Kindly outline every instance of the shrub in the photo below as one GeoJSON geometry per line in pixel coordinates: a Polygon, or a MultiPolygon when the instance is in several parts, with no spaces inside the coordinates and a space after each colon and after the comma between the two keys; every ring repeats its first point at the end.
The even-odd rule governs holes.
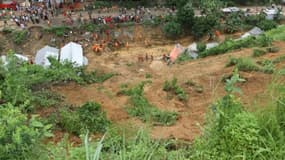
{"type": "Polygon", "coordinates": [[[65,129],[70,133],[72,133],[78,135],[87,131],[87,130],[91,132],[104,133],[109,125],[111,121],[107,120],[105,112],[102,111],[101,108],[100,104],[92,102],[86,102],[86,103],[79,107],[74,110],[74,111],[68,108],[65,108],[60,111],[60,118],[58,122],[61,127],[65,129]]]}
{"type": "Polygon", "coordinates": [[[76,112],[79,115],[80,121],[83,125],[83,128],[90,131],[91,132],[97,132],[104,133],[109,125],[111,123],[107,120],[106,115],[106,113],[101,110],[101,105],[97,103],[92,102],[88,102],[84,104],[79,108],[78,108],[76,112]]]}
{"type": "Polygon", "coordinates": [[[187,101],[188,99],[188,97],[186,93],[182,88],[177,85],[177,79],[175,78],[173,78],[172,81],[165,81],[163,86],[163,90],[167,92],[169,92],[176,95],[179,100],[182,101],[187,101]]]}
{"type": "Polygon", "coordinates": [[[206,35],[210,35],[212,34],[213,26],[214,28],[217,24],[217,21],[210,15],[211,16],[207,16],[195,17],[193,26],[191,32],[192,30],[192,35],[193,35],[195,39],[199,39],[206,35]]]}
{"type": "Polygon", "coordinates": [[[239,31],[243,28],[244,23],[242,17],[243,19],[243,13],[231,13],[230,15],[226,17],[226,20],[224,24],[224,29],[226,33],[233,33],[239,31]]]}
{"type": "Polygon", "coordinates": [[[186,27],[190,27],[191,28],[193,24],[194,17],[195,13],[194,15],[194,10],[191,2],[189,0],[188,3],[187,3],[183,6],[178,8],[177,14],[176,12],[178,22],[182,25],[186,27]]]}
{"type": "Polygon", "coordinates": [[[69,31],[72,29],[70,27],[64,26],[57,26],[59,27],[55,26],[54,27],[46,28],[45,31],[55,34],[55,35],[60,37],[63,36],[64,36],[65,32],[69,31]]]}
{"type": "Polygon", "coordinates": [[[259,57],[266,54],[267,52],[261,49],[253,49],[253,53],[252,56],[255,57],[259,57]]]}
{"type": "Polygon", "coordinates": [[[260,71],[262,70],[261,67],[258,66],[252,59],[248,58],[230,58],[230,59],[226,66],[230,66],[234,65],[239,69],[237,70],[244,71],[260,71]]]}
{"type": "Polygon", "coordinates": [[[143,94],[143,89],[146,82],[143,82],[129,89],[124,89],[120,92],[131,97],[129,100],[130,104],[127,108],[128,113],[133,116],[138,117],[143,121],[145,122],[149,122],[156,123],[160,125],[171,125],[175,123],[177,119],[177,113],[168,111],[162,111],[155,107],[154,105],[150,104],[143,94]]]}
{"type": "Polygon", "coordinates": [[[279,52],[280,49],[277,47],[274,46],[266,48],[266,51],[271,53],[275,53],[279,52]]]}
{"type": "Polygon", "coordinates": [[[267,19],[263,20],[258,23],[257,24],[258,27],[265,31],[266,31],[276,28],[278,24],[274,21],[270,20],[265,20],[267,19]]]}
{"type": "Polygon", "coordinates": [[[42,124],[34,115],[30,119],[18,109],[10,104],[5,106],[0,106],[0,159],[10,160],[33,159],[37,159],[41,157],[41,153],[43,152],[43,148],[40,144],[41,140],[46,137],[52,136],[49,131],[51,126],[42,124]]]}
{"type": "Polygon", "coordinates": [[[173,22],[169,22],[165,24],[163,28],[163,31],[166,36],[172,38],[177,38],[182,33],[181,26],[179,23],[173,22]]]}
{"type": "Polygon", "coordinates": [[[27,31],[13,31],[12,34],[12,39],[15,44],[20,44],[24,42],[26,40],[28,33],[27,31]]]}
{"type": "Polygon", "coordinates": [[[231,40],[227,40],[215,47],[204,51],[199,54],[200,57],[204,57],[208,56],[213,55],[223,54],[233,50],[238,49],[252,47],[265,47],[271,45],[272,41],[272,39],[265,35],[263,35],[256,38],[254,37],[250,37],[243,39],[235,41],[231,40]]]}
{"type": "Polygon", "coordinates": [[[198,52],[204,52],[202,51],[206,50],[206,44],[201,42],[197,44],[197,48],[198,52]]]}

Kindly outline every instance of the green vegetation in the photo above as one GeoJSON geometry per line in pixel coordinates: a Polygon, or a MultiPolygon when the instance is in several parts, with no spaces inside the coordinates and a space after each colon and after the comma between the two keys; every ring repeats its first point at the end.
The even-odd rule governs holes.
{"type": "Polygon", "coordinates": [[[266,61],[265,63],[261,63],[261,65],[259,65],[252,60],[254,59],[248,58],[230,58],[228,63],[226,65],[227,67],[232,66],[236,66],[238,70],[243,71],[255,71],[267,73],[273,73],[274,71],[274,66],[272,62],[266,61]]]}
{"type": "MultiPolygon", "coordinates": [[[[213,113],[208,119],[206,128],[202,137],[197,140],[194,145],[194,149],[192,155],[192,159],[202,159],[206,160],[215,159],[230,159],[234,157],[236,158],[251,159],[281,159],[284,155],[284,143],[282,143],[285,137],[284,132],[278,124],[279,121],[275,113],[276,109],[277,108],[273,107],[256,114],[246,111],[242,105],[233,94],[238,88],[232,86],[237,82],[242,81],[235,72],[234,75],[230,80],[227,80],[226,87],[227,95],[212,106],[213,113]]],[[[285,115],[282,111],[280,114],[285,115]]]]}
{"type": "Polygon", "coordinates": [[[285,41],[285,25],[281,25],[276,28],[266,32],[266,35],[272,38],[273,40],[278,41],[285,41]]]}
{"type": "Polygon", "coordinates": [[[14,31],[10,34],[12,34],[12,39],[15,44],[20,44],[24,42],[27,38],[28,33],[25,29],[24,31],[14,31]]]}
{"type": "Polygon", "coordinates": [[[180,35],[181,35],[182,32],[180,24],[175,22],[169,22],[165,24],[163,28],[163,31],[166,36],[170,38],[176,38],[180,35]]]}
{"type": "Polygon", "coordinates": [[[148,102],[148,100],[144,97],[143,93],[145,84],[149,82],[143,82],[129,89],[124,89],[120,92],[131,97],[129,100],[130,104],[127,108],[128,113],[133,116],[140,118],[142,121],[147,122],[156,123],[162,125],[171,125],[175,123],[177,119],[177,113],[168,111],[162,111],[160,110],[156,107],[148,102]]]}
{"type": "Polygon", "coordinates": [[[201,42],[197,44],[197,49],[199,53],[205,51],[206,49],[206,44],[202,42],[201,42]]]}
{"type": "Polygon", "coordinates": [[[252,56],[255,57],[259,57],[266,54],[267,52],[266,51],[261,49],[256,48],[252,50],[254,51],[253,52],[252,56]]]}
{"type": "Polygon", "coordinates": [[[61,37],[62,35],[63,37],[65,33],[71,30],[71,28],[66,26],[53,26],[55,27],[45,28],[45,31],[51,33],[56,34],[54,35],[61,37]]]}
{"type": "Polygon", "coordinates": [[[275,53],[279,52],[280,49],[278,47],[272,46],[271,47],[267,47],[266,50],[267,52],[271,53],[275,53]]]}
{"type": "Polygon", "coordinates": [[[6,105],[0,105],[0,159],[11,160],[32,159],[36,159],[40,158],[40,155],[43,150],[43,145],[40,143],[43,138],[53,136],[50,132],[51,125],[45,125],[39,121],[37,117],[33,115],[29,119],[26,114],[22,113],[19,108],[10,104],[6,105]]]}
{"type": "Polygon", "coordinates": [[[248,37],[244,39],[233,41],[235,40],[227,40],[223,42],[219,45],[213,48],[206,50],[198,55],[201,57],[204,57],[214,55],[223,54],[236,49],[246,48],[255,47],[266,47],[272,44],[272,39],[269,37],[265,35],[263,35],[256,38],[254,37],[248,37]]]}
{"type": "Polygon", "coordinates": [[[86,132],[87,131],[94,133],[95,132],[100,133],[104,133],[107,129],[110,123],[110,121],[106,119],[106,114],[101,109],[101,105],[97,103],[92,102],[88,102],[77,108],[74,110],[70,110],[72,109],[66,107],[60,110],[59,115],[53,115],[52,118],[56,118],[52,120],[55,121],[59,126],[67,131],[74,134],[79,135],[86,132]]]}
{"type": "MultiPolygon", "coordinates": [[[[41,92],[43,88],[47,88],[54,84],[62,83],[63,82],[74,81],[80,84],[99,83],[111,78],[114,75],[109,73],[107,74],[94,72],[88,73],[84,71],[84,68],[74,68],[72,63],[60,63],[54,59],[50,59],[52,64],[49,68],[45,68],[41,66],[35,65],[31,65],[24,63],[19,66],[17,58],[12,54],[8,56],[9,63],[5,66],[0,66],[0,77],[2,77],[0,80],[0,88],[3,93],[3,100],[9,102],[13,104],[21,104],[27,102],[34,104],[37,106],[40,105],[46,106],[48,104],[54,105],[58,102],[58,98],[54,97],[52,99],[50,95],[44,94],[35,94],[41,92]],[[48,101],[46,98],[50,98],[48,101]]],[[[34,107],[31,105],[32,108],[25,108],[29,110],[34,107]]]]}
{"type": "Polygon", "coordinates": [[[182,101],[187,101],[188,99],[188,97],[185,91],[181,87],[177,85],[177,80],[178,79],[174,78],[170,81],[165,81],[163,86],[163,90],[167,92],[169,92],[176,95],[179,100],[182,101]]]}

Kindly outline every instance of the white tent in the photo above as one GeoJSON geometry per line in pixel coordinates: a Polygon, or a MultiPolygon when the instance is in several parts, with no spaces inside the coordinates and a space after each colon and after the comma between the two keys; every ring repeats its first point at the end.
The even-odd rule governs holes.
{"type": "Polygon", "coordinates": [[[73,42],[71,42],[65,45],[65,46],[61,48],[60,53],[60,62],[68,61],[74,63],[76,67],[77,66],[83,66],[84,64],[83,50],[81,45],[73,42]]]}
{"type": "Polygon", "coordinates": [[[45,47],[39,50],[36,55],[35,60],[35,64],[41,65],[46,67],[50,66],[50,61],[49,63],[48,57],[55,57],[53,58],[58,59],[59,54],[59,50],[56,48],[48,46],[45,46],[45,47]]]}

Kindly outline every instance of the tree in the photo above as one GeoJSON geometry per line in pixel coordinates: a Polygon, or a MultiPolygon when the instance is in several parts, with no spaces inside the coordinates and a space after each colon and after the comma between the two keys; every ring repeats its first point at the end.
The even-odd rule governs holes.
{"type": "Polygon", "coordinates": [[[182,7],[178,8],[177,15],[177,19],[179,23],[185,27],[187,27],[191,28],[193,24],[195,14],[194,11],[193,7],[191,2],[188,2],[187,4],[182,7]]]}
{"type": "Polygon", "coordinates": [[[164,25],[163,30],[164,33],[167,37],[174,38],[178,36],[182,33],[181,29],[181,25],[179,23],[175,22],[171,21],[173,22],[169,22],[164,25]]]}

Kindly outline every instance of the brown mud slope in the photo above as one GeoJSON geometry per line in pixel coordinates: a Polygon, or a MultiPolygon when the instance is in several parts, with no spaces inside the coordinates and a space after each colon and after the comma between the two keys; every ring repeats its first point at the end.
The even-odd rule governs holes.
{"type": "MultiPolygon", "coordinates": [[[[146,86],[144,91],[145,95],[150,102],[161,109],[175,111],[179,113],[180,117],[174,126],[153,126],[151,129],[153,137],[158,138],[166,138],[171,137],[188,140],[192,140],[201,133],[201,127],[204,122],[205,114],[209,109],[209,105],[220,97],[224,95],[224,85],[221,79],[225,76],[230,75],[233,69],[232,67],[226,68],[225,66],[230,56],[235,57],[242,57],[251,56],[253,49],[246,49],[238,50],[228,54],[205,58],[180,64],[176,64],[169,66],[159,60],[159,56],[165,52],[169,52],[174,45],[163,45],[147,48],[136,46],[129,48],[129,50],[122,50],[117,52],[116,56],[112,55],[107,55],[97,56],[92,53],[87,54],[90,63],[88,67],[89,70],[97,69],[119,74],[102,84],[97,84],[85,86],[81,86],[73,83],[62,86],[57,86],[52,89],[64,95],[68,103],[79,105],[87,101],[95,101],[101,103],[103,108],[107,113],[108,117],[115,123],[127,123],[144,124],[135,118],[129,117],[124,108],[128,101],[128,97],[120,96],[116,94],[120,89],[120,85],[125,84],[134,85],[146,79],[145,75],[150,73],[153,77],[149,79],[153,82],[146,86]],[[181,84],[188,94],[189,100],[185,103],[172,99],[167,98],[167,94],[162,90],[163,84],[165,80],[170,80],[175,76],[181,84]],[[142,53],[153,53],[156,59],[152,62],[137,63],[137,56],[142,53]],[[196,92],[195,88],[183,85],[188,79],[203,87],[203,93],[196,92]]],[[[249,108],[254,105],[255,100],[260,97],[265,96],[266,88],[271,81],[273,75],[255,72],[241,72],[241,76],[247,80],[245,83],[240,84],[243,94],[241,97],[242,102],[249,108]]],[[[271,59],[276,58],[285,52],[285,42],[278,42],[273,45],[280,47],[280,52],[266,55],[258,59],[266,58],[271,59]]]]}

